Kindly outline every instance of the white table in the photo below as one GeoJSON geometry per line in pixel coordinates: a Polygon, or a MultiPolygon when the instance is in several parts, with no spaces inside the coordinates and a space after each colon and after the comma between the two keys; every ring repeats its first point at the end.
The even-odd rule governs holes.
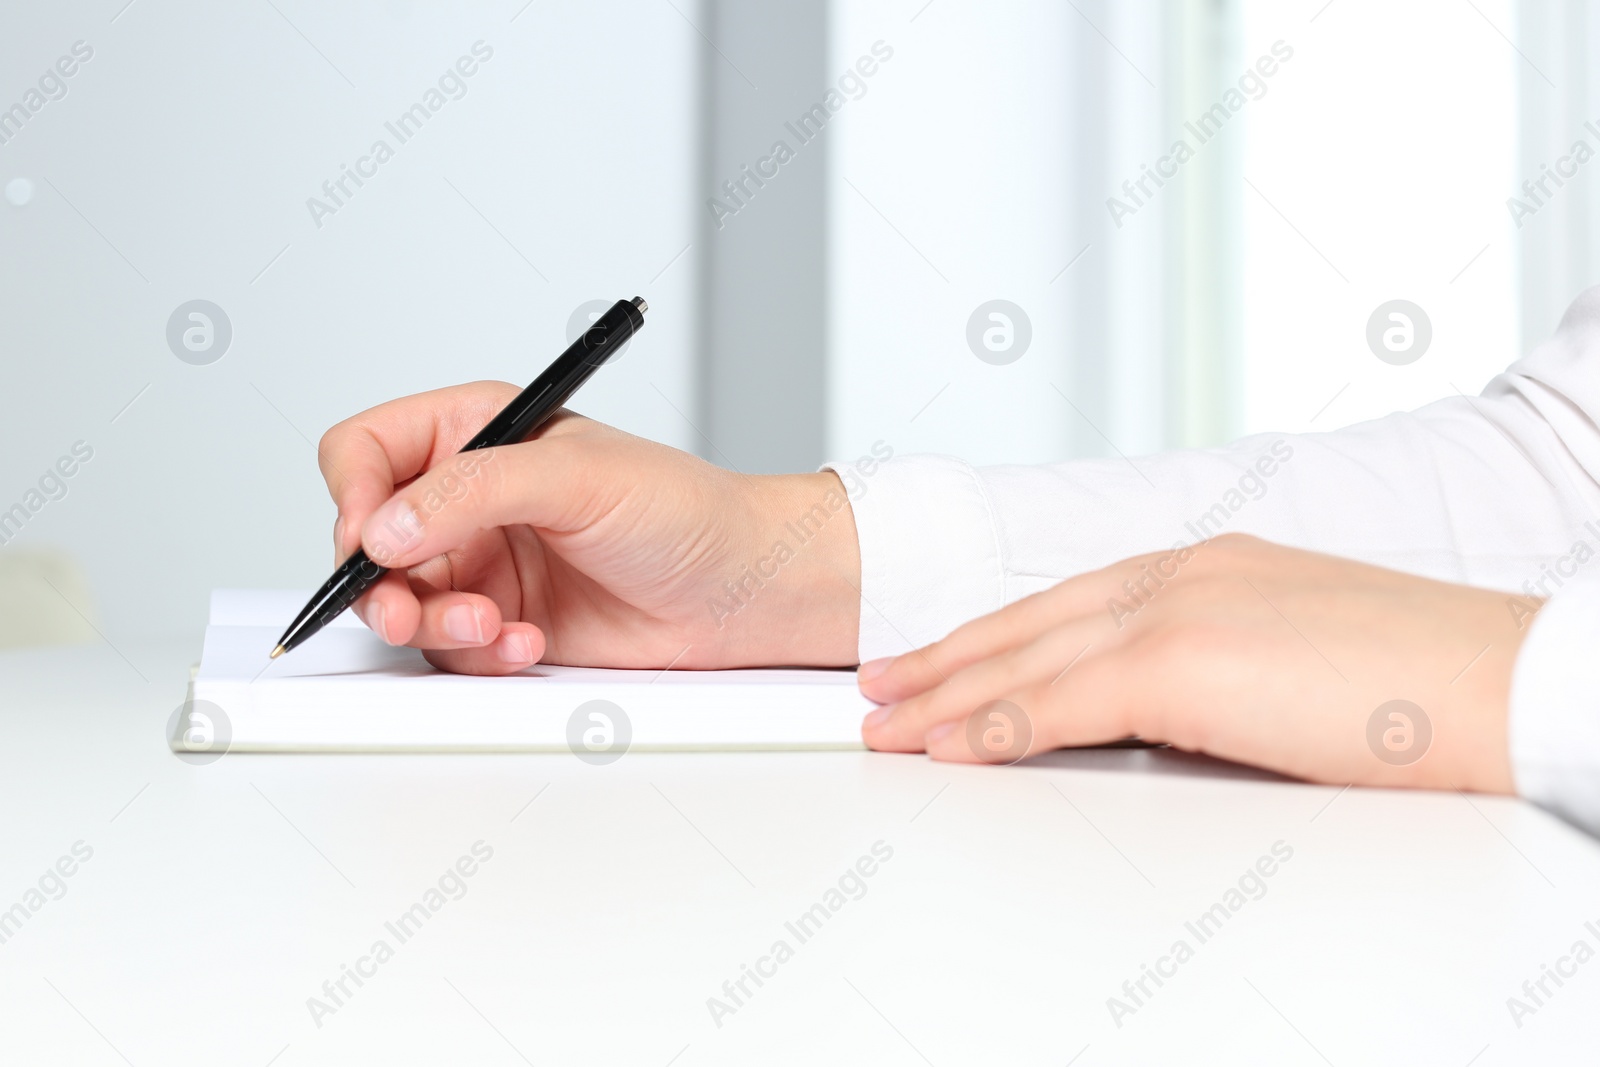
{"type": "Polygon", "coordinates": [[[0,653],[0,797],[5,815],[0,908],[9,908],[80,840],[94,852],[0,947],[0,1062],[8,1064],[643,1064],[1145,1064],[1174,1062],[1441,1065],[1592,1062],[1600,1055],[1600,960],[1589,961],[1517,1028],[1505,1002],[1580,939],[1600,944],[1600,846],[1549,816],[1513,800],[1303,786],[1174,752],[1068,752],[1018,768],[957,767],[883,754],[630,755],[601,768],[564,756],[227,756],[209,767],[184,764],[166,751],[162,727],[181,699],[195,648],[102,646],[0,653]],[[1187,928],[1281,840],[1294,854],[1202,944],[1187,928]],[[494,854],[403,943],[387,928],[481,840],[494,854]],[[787,928],[881,840],[894,854],[803,943],[787,928]],[[1133,1013],[1114,1023],[1107,1001],[1182,938],[1194,950],[1133,1013]],[[782,938],[794,951],[717,1026],[706,1003],[782,938]],[[369,974],[318,1027],[306,1002],[383,939],[393,957],[361,964],[369,974]]]}

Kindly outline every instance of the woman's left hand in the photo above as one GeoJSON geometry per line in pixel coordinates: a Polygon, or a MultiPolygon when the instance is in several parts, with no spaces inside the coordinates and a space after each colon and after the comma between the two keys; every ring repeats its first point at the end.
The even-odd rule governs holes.
{"type": "Polygon", "coordinates": [[[1190,547],[1137,558],[1065,582],[963,626],[925,649],[861,666],[862,692],[882,704],[863,724],[864,738],[872,749],[927,753],[939,760],[1006,763],[1055,748],[1138,737],[1319,782],[1513,792],[1507,740],[1507,710],[1512,669],[1536,601],[1430,580],[1235,534],[1190,547]]]}

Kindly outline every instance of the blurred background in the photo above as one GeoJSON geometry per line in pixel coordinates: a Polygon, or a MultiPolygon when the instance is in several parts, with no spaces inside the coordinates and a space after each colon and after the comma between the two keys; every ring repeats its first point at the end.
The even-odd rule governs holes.
{"type": "Polygon", "coordinates": [[[1600,10],[1573,0],[513,0],[489,3],[99,0],[0,10],[0,573],[7,641],[29,641],[49,625],[111,640],[200,633],[213,586],[312,587],[329,570],[333,513],[316,468],[315,441],[335,421],[394,396],[479,378],[529,381],[601,305],[640,293],[651,303],[648,329],[578,397],[580,411],[748,472],[798,470],[887,448],[956,454],[978,463],[1033,463],[1219,442],[1248,432],[1325,430],[1460,391],[1470,393],[1551,331],[1571,297],[1595,280],[1600,93],[1586,67],[1600,42],[1600,10]],[[1404,304],[1400,354],[1369,341],[1375,311],[1404,304]]]}

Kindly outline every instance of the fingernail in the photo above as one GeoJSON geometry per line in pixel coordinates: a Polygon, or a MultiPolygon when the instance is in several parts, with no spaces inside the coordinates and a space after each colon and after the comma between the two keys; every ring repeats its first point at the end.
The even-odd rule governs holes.
{"type": "Polygon", "coordinates": [[[362,531],[363,542],[369,546],[369,553],[375,561],[382,563],[386,559],[397,557],[421,540],[423,531],[421,517],[403,498],[395,497],[379,507],[367,521],[362,531]]]}
{"type": "Polygon", "coordinates": [[[938,724],[925,733],[925,743],[929,745],[936,743],[951,733],[958,724],[954,721],[938,724]]]}
{"type": "Polygon", "coordinates": [[[890,664],[894,661],[895,657],[882,657],[861,664],[858,670],[858,680],[862,682],[871,682],[886,672],[890,664]]]}
{"type": "Polygon", "coordinates": [[[369,626],[377,636],[387,644],[393,644],[388,635],[386,620],[386,608],[383,604],[377,603],[368,608],[366,614],[369,626]]]}
{"type": "Polygon", "coordinates": [[[343,537],[345,528],[345,522],[344,518],[341,514],[336,520],[333,533],[336,557],[342,559],[344,555],[343,537]]]}
{"type": "Polygon", "coordinates": [[[504,635],[500,649],[500,654],[502,661],[510,663],[531,663],[533,659],[531,636],[525,633],[516,632],[504,635]]]}
{"type": "Polygon", "coordinates": [[[483,643],[482,615],[470,604],[459,604],[447,609],[443,617],[444,629],[451,639],[466,644],[479,645],[483,643]]]}
{"type": "Polygon", "coordinates": [[[875,728],[883,724],[893,715],[894,705],[886,705],[875,709],[866,715],[863,721],[864,728],[875,728]]]}

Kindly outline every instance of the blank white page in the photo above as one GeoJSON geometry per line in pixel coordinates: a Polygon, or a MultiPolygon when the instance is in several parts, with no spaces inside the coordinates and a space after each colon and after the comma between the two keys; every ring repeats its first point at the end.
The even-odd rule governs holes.
{"type": "Polygon", "coordinates": [[[287,623],[308,598],[301,592],[221,590],[214,593],[202,661],[193,683],[193,699],[217,705],[225,716],[232,749],[242,751],[559,751],[569,749],[569,723],[578,707],[596,699],[613,703],[626,718],[633,748],[648,750],[860,748],[860,718],[874,706],[859,693],[852,670],[756,669],[721,671],[612,670],[538,665],[512,677],[492,678],[450,674],[431,667],[416,650],[387,646],[348,613],[291,653],[272,661],[267,657],[287,623]]]}

